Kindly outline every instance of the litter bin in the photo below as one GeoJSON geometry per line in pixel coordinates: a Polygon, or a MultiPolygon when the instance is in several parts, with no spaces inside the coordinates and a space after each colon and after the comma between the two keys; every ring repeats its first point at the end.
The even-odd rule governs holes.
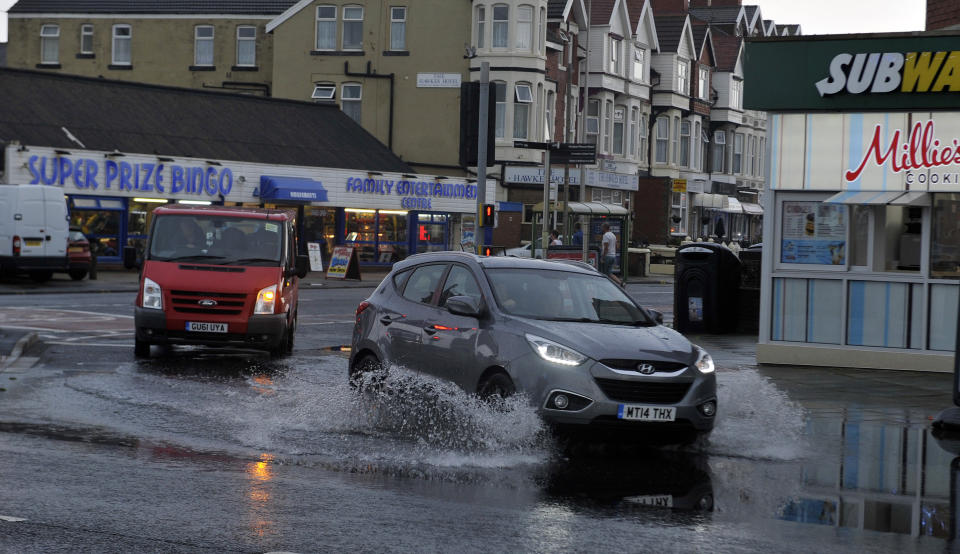
{"type": "Polygon", "coordinates": [[[762,245],[756,244],[740,251],[739,256],[741,264],[741,275],[739,291],[739,320],[738,331],[746,333],[758,333],[759,325],[762,249],[762,245]]]}
{"type": "Polygon", "coordinates": [[[674,328],[680,332],[692,332],[721,333],[734,331],[738,323],[738,305],[741,265],[740,261],[730,249],[720,244],[710,243],[693,243],[680,247],[677,251],[675,263],[674,308],[674,328]]]}

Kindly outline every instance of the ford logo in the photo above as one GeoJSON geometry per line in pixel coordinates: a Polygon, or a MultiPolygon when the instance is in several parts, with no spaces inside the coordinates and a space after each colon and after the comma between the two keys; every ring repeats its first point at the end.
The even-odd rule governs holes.
{"type": "Polygon", "coordinates": [[[217,305],[217,301],[210,299],[204,299],[198,301],[198,304],[205,307],[212,307],[217,305]]]}
{"type": "Polygon", "coordinates": [[[641,363],[637,365],[637,369],[641,374],[648,375],[655,373],[656,369],[655,369],[654,365],[647,363],[641,363]]]}

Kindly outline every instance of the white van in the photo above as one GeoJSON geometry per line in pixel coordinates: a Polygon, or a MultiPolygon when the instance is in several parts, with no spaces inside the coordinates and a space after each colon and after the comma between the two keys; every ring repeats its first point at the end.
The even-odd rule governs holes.
{"type": "Polygon", "coordinates": [[[43,282],[49,279],[55,271],[66,271],[68,262],[67,254],[68,238],[68,213],[63,188],[44,185],[0,185],[0,273],[7,275],[18,273],[28,273],[36,282],[43,282]]]}

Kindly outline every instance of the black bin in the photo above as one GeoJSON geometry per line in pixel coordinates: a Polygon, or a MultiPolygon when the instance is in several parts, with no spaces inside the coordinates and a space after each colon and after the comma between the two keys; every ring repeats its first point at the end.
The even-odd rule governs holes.
{"type": "Polygon", "coordinates": [[[741,268],[741,262],[729,248],[717,243],[692,243],[678,248],[675,261],[674,328],[681,332],[692,332],[719,333],[736,331],[738,323],[738,304],[741,268]]]}
{"type": "Polygon", "coordinates": [[[741,263],[741,275],[738,306],[739,314],[739,320],[738,331],[744,333],[758,333],[759,326],[762,252],[762,246],[758,244],[740,251],[739,256],[741,263]]]}

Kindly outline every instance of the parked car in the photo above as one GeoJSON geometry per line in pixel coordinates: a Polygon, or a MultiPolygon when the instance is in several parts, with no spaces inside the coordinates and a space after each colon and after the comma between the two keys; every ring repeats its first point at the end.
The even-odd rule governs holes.
{"type": "Polygon", "coordinates": [[[131,245],[124,249],[124,266],[140,268],[139,290],[135,302],[135,357],[149,357],[151,344],[188,344],[237,347],[266,350],[276,357],[292,352],[297,321],[299,279],[307,274],[309,262],[307,255],[297,255],[293,217],[286,211],[278,210],[213,206],[165,206],[155,209],[144,258],[138,259],[137,249],[131,245]]]}
{"type": "Polygon", "coordinates": [[[349,367],[350,381],[361,388],[395,366],[403,366],[450,381],[481,397],[506,396],[521,390],[534,403],[545,420],[561,430],[607,430],[630,437],[646,436],[645,431],[668,438],[667,442],[687,442],[712,430],[718,405],[713,361],[707,352],[660,324],[655,314],[637,305],[626,292],[596,270],[575,264],[504,257],[482,257],[460,251],[416,255],[399,262],[368,299],[358,306],[349,367]]]}
{"type": "Polygon", "coordinates": [[[88,273],[92,273],[92,258],[90,245],[89,241],[79,228],[70,228],[68,236],[68,273],[72,280],[82,280],[88,273]]]}
{"type": "Polygon", "coordinates": [[[536,246],[534,250],[533,242],[528,243],[519,247],[511,248],[505,251],[506,256],[543,259],[542,238],[538,238],[535,242],[536,246]]]}

